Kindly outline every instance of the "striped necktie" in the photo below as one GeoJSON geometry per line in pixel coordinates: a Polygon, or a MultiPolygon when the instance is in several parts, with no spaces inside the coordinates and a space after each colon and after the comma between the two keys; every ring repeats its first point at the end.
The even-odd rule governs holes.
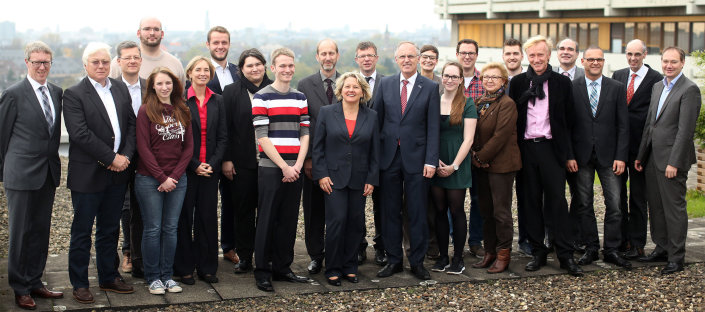
{"type": "Polygon", "coordinates": [[[597,108],[598,102],[598,96],[597,87],[598,83],[596,81],[592,81],[590,84],[591,90],[590,88],[590,92],[589,99],[593,117],[596,115],[597,108]]]}
{"type": "Polygon", "coordinates": [[[40,86],[39,89],[42,99],[42,105],[45,118],[48,124],[49,129],[49,133],[51,133],[52,132],[54,120],[51,109],[48,96],[45,91],[48,89],[44,86],[40,86]]]}

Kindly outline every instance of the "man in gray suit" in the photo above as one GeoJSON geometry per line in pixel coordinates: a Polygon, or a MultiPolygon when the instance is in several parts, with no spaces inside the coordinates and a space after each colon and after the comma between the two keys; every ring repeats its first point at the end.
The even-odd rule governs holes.
{"type": "MultiPolygon", "coordinates": [[[[336,80],[339,76],[336,66],[339,56],[337,43],[330,39],[323,39],[318,43],[316,51],[316,59],[320,65],[319,71],[301,80],[296,88],[305,95],[308,103],[308,110],[310,121],[309,133],[312,143],[315,137],[315,126],[320,108],[325,105],[329,105],[336,102],[334,92],[336,80]]],[[[304,165],[303,202],[304,215],[305,241],[308,253],[311,259],[308,269],[309,274],[316,274],[321,271],[324,253],[325,210],[323,192],[318,185],[312,178],[312,154],[311,143],[304,165]]]]}
{"type": "Polygon", "coordinates": [[[682,74],[686,53],[678,47],[669,47],[664,50],[661,58],[664,77],[663,82],[654,84],[650,105],[638,155],[635,161],[635,169],[642,171],[645,167],[647,199],[650,219],[651,237],[656,246],[651,254],[638,259],[645,262],[658,261],[668,261],[667,265],[660,273],[669,274],[683,270],[688,220],[685,197],[687,189],[686,184],[688,171],[692,164],[696,162],[693,140],[695,125],[700,111],[701,99],[700,91],[696,84],[682,74]]]}
{"type": "Polygon", "coordinates": [[[46,81],[51,68],[53,52],[44,42],[30,42],[25,48],[25,61],[28,72],[26,78],[8,88],[0,98],[0,181],[4,182],[9,214],[9,236],[8,281],[15,293],[15,303],[23,309],[36,309],[36,304],[30,295],[44,298],[62,298],[64,293],[50,291],[43,284],[41,280],[47,259],[52,210],[56,188],[59,184],[61,166],[58,153],[61,131],[61,113],[62,89],[46,81]]]}

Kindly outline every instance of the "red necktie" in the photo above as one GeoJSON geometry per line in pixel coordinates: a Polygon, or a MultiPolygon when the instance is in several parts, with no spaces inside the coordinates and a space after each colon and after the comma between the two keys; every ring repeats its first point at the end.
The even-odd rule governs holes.
{"type": "Polygon", "coordinates": [[[405,112],[405,111],[407,103],[407,87],[406,87],[409,82],[408,80],[402,80],[403,86],[401,92],[401,110],[402,116],[405,112]]]}
{"type": "Polygon", "coordinates": [[[633,97],[635,90],[634,92],[634,87],[635,79],[637,76],[637,74],[635,73],[633,74],[632,74],[630,82],[627,89],[627,104],[628,106],[633,97]]]}

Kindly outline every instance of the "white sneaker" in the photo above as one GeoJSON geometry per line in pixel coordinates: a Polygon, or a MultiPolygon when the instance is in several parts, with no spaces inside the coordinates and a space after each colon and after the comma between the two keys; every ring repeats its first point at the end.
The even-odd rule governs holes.
{"type": "Polygon", "coordinates": [[[165,289],[164,284],[160,281],[162,280],[155,280],[150,284],[149,289],[150,294],[158,295],[162,295],[165,294],[165,289]]]}
{"type": "Polygon", "coordinates": [[[171,293],[178,293],[182,292],[182,288],[178,285],[178,283],[171,279],[168,279],[164,284],[167,291],[171,293]]]}

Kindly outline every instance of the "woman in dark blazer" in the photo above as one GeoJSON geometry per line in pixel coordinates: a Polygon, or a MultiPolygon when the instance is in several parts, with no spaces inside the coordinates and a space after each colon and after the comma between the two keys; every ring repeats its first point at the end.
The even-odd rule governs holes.
{"type": "Polygon", "coordinates": [[[373,192],[374,186],[378,184],[379,131],[376,112],[362,104],[368,102],[371,96],[370,88],[363,77],[356,73],[349,72],[342,75],[337,79],[335,93],[340,102],[321,108],[316,126],[318,131],[313,143],[313,179],[319,181],[320,188],[324,191],[326,226],[325,249],[326,276],[330,285],[339,286],[341,277],[353,283],[357,283],[357,251],[364,234],[364,212],[366,197],[373,192]]]}
{"type": "Polygon", "coordinates": [[[499,63],[489,63],[482,68],[481,79],[485,92],[475,100],[478,112],[478,119],[472,151],[472,160],[478,180],[479,192],[479,204],[483,220],[483,234],[486,254],[484,258],[472,266],[476,268],[488,268],[488,273],[499,273],[505,271],[510,262],[510,255],[513,236],[513,221],[511,212],[513,183],[516,173],[521,167],[521,159],[517,139],[517,132],[516,128],[517,112],[516,105],[512,99],[504,93],[508,80],[508,74],[503,64],[499,63]]]}
{"type": "Polygon", "coordinates": [[[214,67],[208,58],[197,56],[190,61],[186,68],[186,74],[191,83],[187,91],[187,106],[190,108],[193,140],[193,154],[186,171],[189,182],[178,225],[177,238],[177,246],[174,264],[174,274],[181,277],[182,284],[194,285],[193,272],[195,268],[200,278],[209,283],[215,283],[219,280],[215,276],[218,265],[218,225],[217,221],[218,185],[222,161],[227,142],[227,132],[224,103],[221,96],[211,91],[206,85],[214,77],[214,67]]]}

